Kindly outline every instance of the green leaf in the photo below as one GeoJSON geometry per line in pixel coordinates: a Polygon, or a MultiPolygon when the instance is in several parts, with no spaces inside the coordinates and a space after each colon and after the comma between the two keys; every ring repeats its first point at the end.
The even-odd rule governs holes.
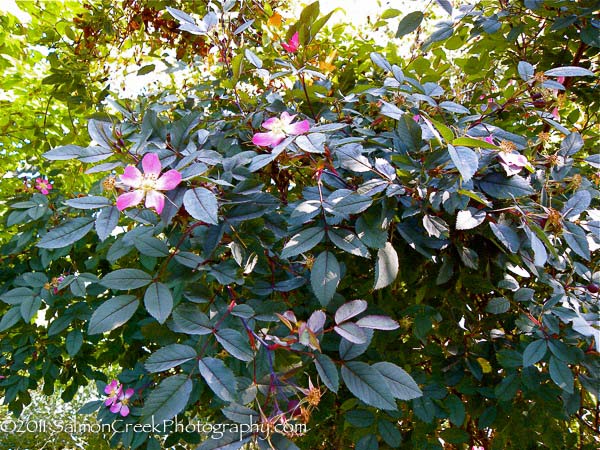
{"type": "Polygon", "coordinates": [[[423,13],[420,11],[415,11],[408,14],[402,18],[398,26],[395,37],[399,38],[416,30],[420,25],[424,17],[423,13]]]}
{"type": "Polygon", "coordinates": [[[510,308],[510,302],[506,298],[502,297],[497,297],[491,299],[487,304],[485,310],[490,313],[495,314],[501,314],[507,312],[510,308]]]}
{"type": "Polygon", "coordinates": [[[449,144],[448,147],[448,151],[453,163],[458,170],[464,182],[469,182],[478,169],[479,159],[477,153],[467,147],[462,146],[456,147],[449,144]]]}
{"type": "Polygon", "coordinates": [[[218,224],[218,202],[215,194],[205,188],[201,187],[189,190],[184,195],[183,202],[186,210],[193,218],[209,224],[218,224]]]}
{"type": "Polygon", "coordinates": [[[144,303],[147,311],[161,324],[163,324],[171,313],[173,306],[173,298],[170,290],[164,283],[156,282],[150,285],[146,290],[144,297],[144,303]]]}
{"type": "Polygon", "coordinates": [[[457,395],[451,394],[445,399],[444,404],[448,410],[449,414],[449,419],[452,424],[458,427],[461,427],[465,421],[466,415],[465,407],[463,402],[457,395]]]}
{"type": "Polygon", "coordinates": [[[371,426],[375,421],[375,416],[372,411],[367,410],[363,409],[355,409],[348,411],[345,415],[345,420],[354,427],[359,428],[366,428],[371,426]]]}
{"type": "Polygon", "coordinates": [[[543,359],[547,351],[547,345],[545,340],[541,339],[530,342],[523,352],[523,367],[527,367],[532,365],[543,359]]]}
{"type": "Polygon", "coordinates": [[[566,363],[558,359],[551,355],[549,363],[549,370],[550,376],[554,383],[560,388],[565,391],[569,393],[574,393],[574,379],[573,374],[571,370],[566,363]]]}
{"type": "Polygon", "coordinates": [[[69,356],[74,357],[78,353],[82,346],[83,342],[83,333],[79,330],[73,330],[68,333],[65,342],[65,347],[69,356]]]}
{"type": "Polygon", "coordinates": [[[376,52],[371,52],[370,55],[372,62],[382,69],[387,72],[391,72],[392,68],[389,62],[380,54],[376,52]]]}
{"type": "Polygon", "coordinates": [[[390,242],[386,242],[385,246],[378,250],[376,266],[375,267],[375,278],[374,289],[381,289],[391,284],[395,279],[398,273],[399,267],[398,255],[397,255],[396,251],[390,242]]]}
{"type": "Polygon", "coordinates": [[[393,448],[398,448],[402,441],[402,436],[397,426],[387,420],[379,419],[378,424],[378,430],[379,434],[383,440],[386,444],[393,448]]]}
{"type": "Polygon", "coordinates": [[[314,262],[311,271],[310,279],[312,288],[321,305],[326,306],[333,297],[340,280],[341,272],[339,264],[333,253],[325,251],[318,256],[314,262]]]}
{"type": "Polygon", "coordinates": [[[282,251],[281,256],[283,258],[289,258],[298,255],[311,249],[317,245],[321,241],[325,234],[325,231],[320,227],[312,227],[306,229],[295,235],[287,242],[282,251]]]}
{"type": "Polygon", "coordinates": [[[451,444],[456,444],[465,443],[469,441],[470,437],[469,433],[459,428],[447,428],[440,432],[441,438],[445,441],[451,444]]]}
{"type": "Polygon", "coordinates": [[[352,322],[346,322],[339,325],[334,326],[334,331],[347,340],[353,343],[358,344],[362,344],[367,341],[367,337],[362,328],[352,322]]]}
{"type": "Polygon", "coordinates": [[[573,66],[563,66],[565,67],[560,67],[548,70],[544,72],[544,76],[563,77],[586,76],[594,76],[593,72],[587,69],[581,67],[573,66]]]}
{"type": "Polygon", "coordinates": [[[24,300],[20,303],[20,311],[23,318],[26,323],[30,321],[35,315],[41,307],[41,299],[38,295],[34,297],[28,298],[24,300]]]}
{"type": "Polygon", "coordinates": [[[332,205],[331,210],[334,214],[347,215],[357,214],[366,210],[373,202],[371,198],[367,196],[358,194],[352,191],[350,194],[345,196],[338,200],[332,205]]]}
{"type": "Polygon", "coordinates": [[[154,65],[156,64],[148,64],[143,66],[137,71],[136,75],[139,76],[145,75],[154,71],[156,66],[154,65]]]}
{"type": "Polygon", "coordinates": [[[532,78],[533,78],[535,72],[535,68],[529,63],[524,61],[520,61],[518,64],[518,72],[520,76],[524,81],[528,81],[532,78]]]}
{"type": "Polygon", "coordinates": [[[341,340],[339,346],[339,354],[342,359],[347,361],[353,359],[362,354],[366,351],[370,344],[374,333],[372,329],[363,329],[364,333],[366,337],[366,341],[361,344],[356,344],[344,339],[341,340]]]}
{"type": "Polygon", "coordinates": [[[57,228],[51,230],[43,236],[37,244],[37,247],[49,249],[53,249],[66,247],[80,240],[93,228],[95,219],[92,217],[80,217],[70,221],[57,228]]]}
{"type": "Polygon", "coordinates": [[[519,237],[512,227],[508,225],[500,223],[496,224],[491,222],[489,224],[491,229],[494,234],[500,241],[511,253],[515,253],[519,250],[520,246],[520,241],[519,237]]]}
{"type": "Polygon", "coordinates": [[[478,148],[497,149],[497,146],[484,140],[464,136],[455,139],[452,141],[452,145],[456,146],[473,147],[478,148]]]}
{"type": "Polygon", "coordinates": [[[103,241],[107,239],[118,224],[120,213],[116,206],[110,206],[102,209],[96,218],[95,222],[95,226],[96,232],[100,240],[103,241]]]}
{"type": "Polygon", "coordinates": [[[568,134],[562,142],[559,152],[559,155],[564,156],[571,156],[578,152],[584,145],[583,137],[577,132],[572,132],[568,134]]]}
{"type": "Polygon", "coordinates": [[[0,333],[10,328],[16,324],[20,320],[22,316],[21,317],[20,307],[14,306],[1,316],[3,317],[0,320],[0,333]]]}
{"type": "Polygon", "coordinates": [[[155,237],[146,235],[138,236],[133,242],[138,251],[142,254],[147,256],[156,257],[161,257],[169,255],[169,248],[167,244],[163,241],[155,237]]]}
{"type": "Polygon", "coordinates": [[[108,288],[118,290],[127,290],[139,288],[147,285],[152,282],[152,277],[144,271],[137,269],[119,269],[109,273],[101,279],[100,284],[108,288]]]}
{"type": "Polygon", "coordinates": [[[327,234],[332,243],[337,247],[345,251],[354,255],[369,258],[371,257],[367,248],[355,234],[348,230],[342,229],[338,229],[328,228],[327,234]]]}
{"type": "Polygon", "coordinates": [[[238,391],[237,382],[233,373],[220,359],[206,357],[199,360],[199,367],[200,373],[213,392],[220,398],[225,401],[232,402],[236,400],[238,391]]]}
{"type": "Polygon", "coordinates": [[[135,296],[129,295],[124,295],[111,298],[103,303],[95,310],[90,319],[88,329],[88,334],[97,334],[107,332],[123,325],[131,318],[136,311],[139,305],[139,301],[135,296]]]}
{"type": "Polygon", "coordinates": [[[8,304],[13,305],[19,305],[25,301],[31,301],[35,297],[35,293],[30,289],[26,287],[19,287],[6,292],[0,296],[0,300],[8,304]]]}
{"type": "Polygon", "coordinates": [[[232,329],[219,329],[215,334],[217,341],[222,345],[224,349],[237,359],[248,362],[254,359],[254,355],[251,349],[247,338],[244,337],[239,331],[232,329]]]}
{"type": "Polygon", "coordinates": [[[363,328],[367,328],[388,331],[398,329],[400,325],[394,320],[389,317],[381,315],[368,315],[358,320],[356,323],[359,327],[363,328]]]}
{"type": "Polygon", "coordinates": [[[508,199],[521,197],[534,194],[535,192],[532,188],[528,180],[518,175],[514,175],[509,178],[500,173],[492,173],[483,178],[480,182],[480,186],[483,191],[495,198],[502,199],[508,199]]]}
{"type": "Polygon", "coordinates": [[[371,433],[370,433],[360,438],[358,442],[356,443],[355,450],[379,450],[379,445],[377,440],[377,436],[371,433]]]}
{"type": "Polygon", "coordinates": [[[65,202],[67,205],[77,209],[96,209],[105,207],[111,205],[111,203],[107,198],[99,196],[89,196],[85,197],[81,197],[67,200],[65,202]]]}
{"type": "Polygon", "coordinates": [[[152,373],[162,372],[178,366],[194,358],[196,358],[197,354],[195,349],[187,345],[177,344],[172,344],[161,348],[155,352],[148,358],[144,364],[145,369],[149,372],[152,373]]]}
{"type": "Polygon", "coordinates": [[[186,375],[178,374],[165,379],[161,382],[157,389],[153,390],[146,399],[142,411],[141,423],[148,424],[161,423],[172,418],[182,411],[183,411],[189,399],[192,389],[192,382],[186,375]]]}
{"type": "Polygon", "coordinates": [[[363,362],[350,361],[343,365],[341,370],[342,378],[348,389],[359,399],[368,405],[387,410],[397,410],[396,402],[391,394],[386,380],[379,371],[363,362]]]}
{"type": "Polygon", "coordinates": [[[439,238],[447,238],[449,235],[449,228],[445,221],[442,218],[426,214],[423,217],[423,226],[429,236],[439,238]]]}
{"type": "Polygon", "coordinates": [[[336,324],[340,324],[358,315],[365,311],[368,305],[366,301],[358,299],[348,302],[340,306],[336,311],[334,318],[336,324]]]}
{"type": "Polygon", "coordinates": [[[575,217],[583,212],[590,206],[591,200],[591,194],[586,190],[579,190],[573,194],[564,205],[561,211],[562,216],[566,220],[575,217]]]}
{"type": "Polygon", "coordinates": [[[568,222],[564,222],[564,230],[562,236],[570,248],[578,255],[587,261],[590,261],[590,250],[586,235],[582,228],[574,223],[568,222]]]}
{"type": "Polygon", "coordinates": [[[320,378],[327,388],[334,392],[338,393],[337,392],[339,388],[339,376],[337,368],[331,359],[326,354],[316,353],[314,360],[315,365],[320,378]]]}
{"type": "Polygon", "coordinates": [[[414,380],[407,372],[395,364],[388,362],[379,362],[372,365],[382,376],[387,384],[388,390],[394,397],[403,400],[409,400],[420,397],[423,393],[414,380]]]}
{"type": "Polygon", "coordinates": [[[172,316],[174,325],[174,331],[192,335],[204,335],[211,334],[213,330],[208,317],[204,313],[199,310],[197,305],[191,304],[180,304],[173,312],[172,316]]]}
{"type": "Polygon", "coordinates": [[[75,145],[67,145],[63,146],[57,147],[47,152],[42,155],[45,159],[53,161],[60,160],[66,160],[75,159],[84,154],[85,148],[75,145]]]}

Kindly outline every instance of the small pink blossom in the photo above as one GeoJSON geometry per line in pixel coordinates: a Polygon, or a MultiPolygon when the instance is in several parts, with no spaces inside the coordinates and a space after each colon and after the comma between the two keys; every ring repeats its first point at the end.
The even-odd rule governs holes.
{"type": "Polygon", "coordinates": [[[420,121],[421,117],[419,114],[414,114],[416,115],[413,115],[412,119],[416,122],[418,123],[420,121]]]}
{"type": "Polygon", "coordinates": [[[121,391],[119,394],[116,402],[111,405],[110,410],[111,412],[116,414],[117,413],[124,417],[130,413],[129,402],[135,391],[131,388],[127,388],[124,392],[121,387],[121,391]]]}
{"type": "Polygon", "coordinates": [[[554,119],[559,120],[560,118],[559,111],[557,107],[554,107],[551,113],[554,118],[554,119]]]}
{"type": "Polygon", "coordinates": [[[485,447],[483,446],[473,446],[472,445],[471,450],[485,450],[485,447]]]}
{"type": "Polygon", "coordinates": [[[120,178],[121,183],[135,190],[120,195],[117,199],[117,207],[121,211],[126,208],[138,205],[145,197],[145,204],[146,208],[154,208],[159,215],[164,208],[165,196],[159,191],[168,191],[173,189],[179,185],[182,179],[181,173],[176,170],[172,169],[159,176],[162,169],[161,163],[157,155],[153,153],[148,153],[142,158],[143,175],[137,167],[131,165],[126,167],[123,174],[120,178]]]}
{"type": "Polygon", "coordinates": [[[284,111],[279,118],[273,117],[263,122],[262,127],[270,131],[266,133],[255,133],[253,136],[252,141],[255,145],[262,146],[269,146],[273,147],[279,144],[287,135],[297,135],[305,133],[309,130],[310,126],[308,120],[304,120],[295,123],[291,123],[297,115],[291,115],[284,111]]]}
{"type": "Polygon", "coordinates": [[[121,394],[122,388],[116,380],[112,380],[110,384],[106,385],[105,390],[104,388],[104,393],[108,395],[108,398],[104,401],[105,406],[110,406],[114,405],[117,401],[120,394],[121,394]]]}
{"type": "Polygon", "coordinates": [[[50,183],[48,179],[42,178],[37,178],[36,181],[35,188],[39,191],[44,195],[48,195],[50,190],[52,189],[52,185],[50,183]]]}
{"type": "Polygon", "coordinates": [[[528,161],[526,157],[517,153],[498,152],[498,159],[500,164],[504,169],[509,177],[520,172],[524,167],[528,165],[528,161]]]}
{"type": "Polygon", "coordinates": [[[488,135],[488,136],[484,138],[484,141],[491,144],[494,144],[494,140],[493,135],[489,134],[491,135],[488,135]]]}
{"type": "Polygon", "coordinates": [[[295,32],[291,39],[286,43],[285,42],[281,44],[285,51],[289,53],[295,53],[298,51],[299,45],[299,36],[298,32],[295,32]]]}

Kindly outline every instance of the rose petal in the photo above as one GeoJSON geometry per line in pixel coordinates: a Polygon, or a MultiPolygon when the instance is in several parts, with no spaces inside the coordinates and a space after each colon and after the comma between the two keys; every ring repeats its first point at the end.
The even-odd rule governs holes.
{"type": "Polygon", "coordinates": [[[142,173],[134,166],[129,165],[125,168],[124,172],[120,177],[120,181],[127,186],[134,188],[139,188],[143,180],[142,173]]]}
{"type": "Polygon", "coordinates": [[[113,413],[118,413],[120,410],[122,406],[120,403],[115,403],[110,407],[110,411],[113,413]]]}
{"type": "Polygon", "coordinates": [[[263,122],[262,127],[268,130],[271,130],[280,123],[280,119],[276,117],[272,117],[263,122]]]}
{"type": "Polygon", "coordinates": [[[134,393],[135,392],[133,388],[129,388],[125,391],[124,398],[128,398],[127,399],[132,397],[134,393]]]}
{"type": "Polygon", "coordinates": [[[310,125],[308,121],[309,120],[303,120],[303,121],[288,125],[285,130],[288,134],[295,135],[297,135],[305,133],[310,129],[310,125]]]}
{"type": "Polygon", "coordinates": [[[162,214],[161,213],[164,207],[165,200],[164,195],[157,191],[152,190],[147,192],[145,204],[146,208],[154,208],[158,214],[162,214]]]}
{"type": "Polygon", "coordinates": [[[290,124],[296,116],[297,115],[291,115],[286,111],[285,111],[281,114],[280,121],[283,122],[286,126],[290,124]]]}
{"type": "Polygon", "coordinates": [[[160,190],[168,191],[173,189],[179,185],[182,179],[181,173],[176,170],[172,169],[163,174],[156,182],[155,189],[160,190]]]}
{"type": "Polygon", "coordinates": [[[153,153],[147,153],[142,160],[142,166],[144,170],[145,175],[154,175],[158,177],[162,169],[161,163],[157,155],[153,153]]]}
{"type": "Polygon", "coordinates": [[[126,405],[122,405],[121,409],[120,410],[120,415],[124,417],[128,415],[130,411],[129,407],[126,405]]]}
{"type": "Polygon", "coordinates": [[[114,404],[116,399],[115,397],[109,397],[109,398],[105,400],[104,404],[106,405],[104,406],[110,406],[114,404]]]}
{"type": "Polygon", "coordinates": [[[253,135],[252,141],[255,145],[262,146],[274,146],[280,143],[285,137],[285,135],[281,133],[270,132],[268,133],[257,133],[253,135]]]}
{"type": "Polygon", "coordinates": [[[144,190],[136,190],[134,191],[122,194],[118,197],[116,202],[117,208],[121,211],[126,208],[138,205],[142,201],[144,197],[144,190]]]}

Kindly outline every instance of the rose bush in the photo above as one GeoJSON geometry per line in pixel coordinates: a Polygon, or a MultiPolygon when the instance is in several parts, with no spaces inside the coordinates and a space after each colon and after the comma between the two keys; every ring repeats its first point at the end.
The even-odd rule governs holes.
{"type": "MultiPolygon", "coordinates": [[[[408,61],[370,41],[323,29],[331,14],[320,17],[318,1],[283,26],[270,7],[248,10],[229,1],[193,17],[169,6],[163,13],[212,48],[221,62],[209,72],[200,72],[206,61],[198,61],[199,84],[131,102],[114,101],[107,117],[88,120],[89,145],[60,145],[43,153],[51,165],[77,168],[91,178],[91,189],[71,191],[60,175],[11,202],[5,221],[16,232],[3,247],[1,387],[5,402],[18,412],[38,382],[51,392],[55,379],[67,384],[66,401],[88,380],[96,380],[100,398],[81,409],[117,426],[112,444],[154,449],[186,442],[201,448],[238,448],[252,440],[261,448],[443,448],[457,448],[594,447],[598,423],[599,343],[598,262],[600,231],[598,156],[588,143],[597,138],[597,101],[589,97],[598,78],[592,56],[597,54],[596,23],[588,6],[535,1],[516,6],[490,0],[453,10],[447,1],[437,2],[451,15],[423,40],[424,13],[409,13],[397,23],[396,37],[416,32],[420,46],[408,61]],[[232,425],[222,436],[205,436],[168,427],[135,433],[130,425],[170,424],[174,418],[186,424],[202,419],[232,425]],[[561,58],[539,57],[536,45],[554,52],[563,42],[551,36],[557,29],[571,37],[561,58]],[[101,370],[112,363],[122,368],[118,380],[108,380],[101,370]],[[306,424],[310,432],[300,433],[277,425],[306,424]],[[444,52],[462,49],[462,55],[451,58],[444,52]]],[[[389,9],[378,26],[391,25],[401,12],[389,9]]]]}

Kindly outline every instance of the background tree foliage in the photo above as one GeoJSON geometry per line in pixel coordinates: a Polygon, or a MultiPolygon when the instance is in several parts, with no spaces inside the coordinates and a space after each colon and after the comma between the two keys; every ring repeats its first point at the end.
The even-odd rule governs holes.
{"type": "Polygon", "coordinates": [[[65,401],[72,400],[78,388],[95,380],[102,398],[110,365],[119,367],[119,383],[133,390],[127,416],[117,416],[98,399],[80,411],[118,425],[112,444],[147,449],[191,445],[201,448],[237,448],[253,440],[260,448],[465,448],[596,448],[599,429],[598,248],[600,244],[598,125],[597,67],[598,39],[597,2],[538,0],[515,2],[485,0],[459,6],[440,0],[420,12],[385,11],[372,25],[413,43],[407,53],[391,38],[383,44],[342,26],[329,27],[316,2],[294,19],[276,2],[95,1],[86,3],[22,2],[32,21],[25,26],[9,15],[2,16],[0,59],[4,73],[0,144],[3,152],[0,313],[0,386],[4,401],[17,416],[38,385],[49,395],[61,384],[65,401]],[[158,154],[164,171],[177,170],[184,180],[168,193],[163,211],[139,206],[119,211],[114,201],[128,189],[119,179],[128,165],[149,173],[144,155],[158,154]],[[126,426],[176,418],[184,423],[198,421],[263,424],[260,432],[212,437],[169,429],[159,433],[135,433],[126,426]],[[172,83],[133,99],[123,98],[106,83],[113,72],[147,74],[166,66],[172,83]],[[269,147],[252,144],[253,137],[286,111],[309,123],[308,132],[284,131],[281,142],[269,147]],[[308,423],[306,435],[272,433],[275,423],[308,423]],[[47,196],[34,186],[40,174],[54,183],[47,196]]]}

